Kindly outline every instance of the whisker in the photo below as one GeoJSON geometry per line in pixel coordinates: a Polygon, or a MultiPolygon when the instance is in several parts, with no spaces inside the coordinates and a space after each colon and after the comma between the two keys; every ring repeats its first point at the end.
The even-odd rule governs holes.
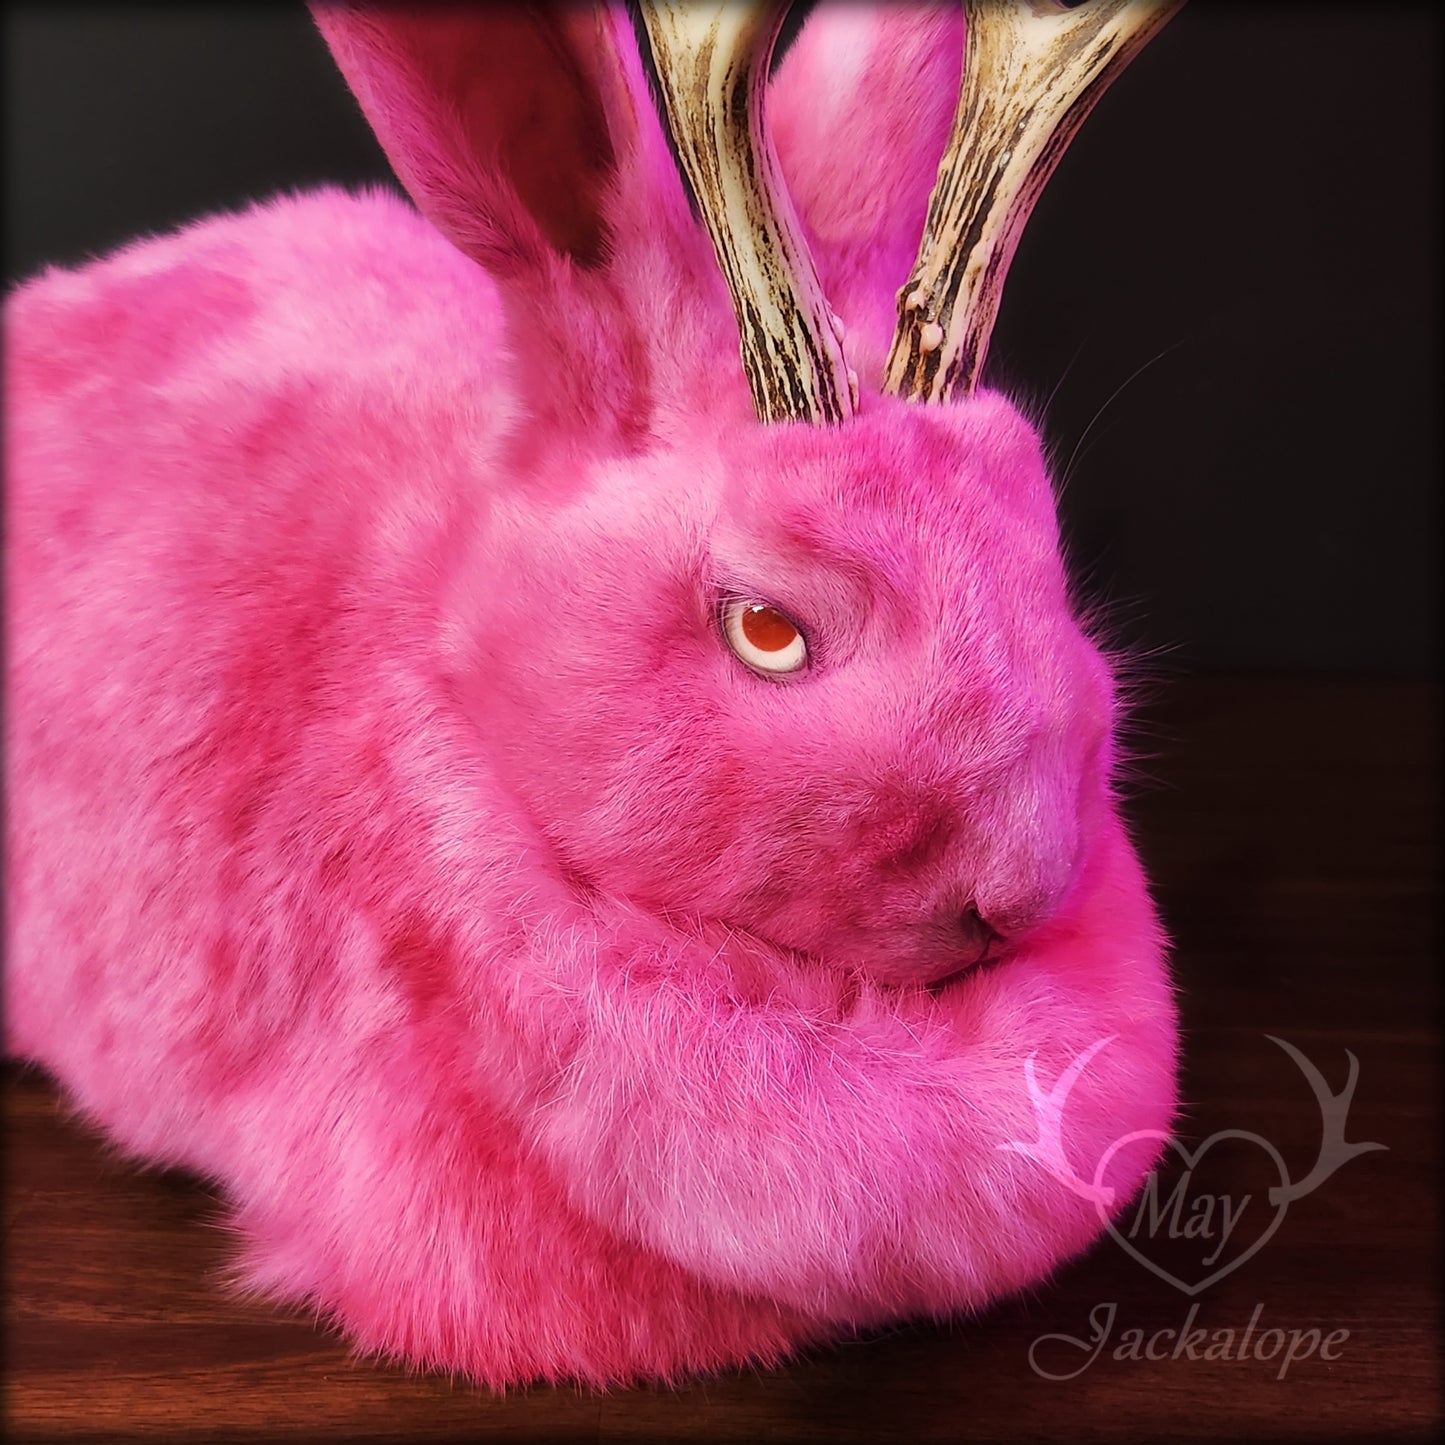
{"type": "Polygon", "coordinates": [[[1181,337],[1140,365],[1121,382],[1097,410],[1076,443],[1061,473],[1061,488],[1065,486],[1084,444],[1102,417],[1123,392],[1141,375],[1151,367],[1184,344],[1188,337],[1181,337]]]}
{"type": "Polygon", "coordinates": [[[1040,425],[1049,412],[1058,392],[1087,344],[1087,339],[1081,341],[1066,364],[1044,402],[1039,413],[1040,425]]]}

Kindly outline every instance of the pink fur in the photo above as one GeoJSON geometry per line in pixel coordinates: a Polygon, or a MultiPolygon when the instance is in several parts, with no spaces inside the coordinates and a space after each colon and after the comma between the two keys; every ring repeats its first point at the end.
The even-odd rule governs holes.
{"type": "MultiPolygon", "coordinates": [[[[543,1376],[604,1383],[777,1358],[800,1342],[901,1316],[970,1310],[1043,1276],[1099,1234],[1100,1214],[1032,1159],[999,1146],[1037,1136],[1025,1061],[1047,1087],[1082,1050],[1111,1035],[1068,1099],[1066,1153],[1085,1179],[1123,1134],[1167,1128],[1174,1103],[1174,1017],[1160,934],[1110,791],[1116,703],[1107,665],[1071,616],[1038,441],[1000,397],[923,410],[878,396],[879,328],[933,173],[921,159],[885,207],[839,172],[828,106],[805,104],[849,24],[873,37],[836,65],[888,120],[859,147],[901,145],[921,57],[960,41],[957,20],[903,8],[841,22],[821,7],[774,83],[779,145],[837,299],[868,314],[849,336],[866,383],[862,415],[844,428],[754,422],[730,312],[705,239],[689,217],[621,28],[539,19],[537,93],[566,86],[576,115],[607,117],[611,150],[598,214],[535,215],[507,179],[506,96],[445,94],[425,24],[322,11],[323,31],[429,221],[389,194],[326,191],[261,205],[27,284],[7,302],[9,1049],[45,1065],[124,1149],[219,1179],[233,1202],[245,1286],[320,1306],[362,1346],[499,1385],[543,1376]],[[806,627],[811,670],[777,683],[745,670],[721,641],[720,596],[776,602],[806,627]],[[975,966],[958,918],[972,905],[1008,940],[1004,958],[975,966]]],[[[583,197],[600,162],[549,140],[557,185],[583,197]]],[[[916,157],[939,151],[951,105],[919,113],[916,157]]],[[[1134,1150],[1106,1172],[1121,1204],[1151,1160],[1134,1150]]]]}

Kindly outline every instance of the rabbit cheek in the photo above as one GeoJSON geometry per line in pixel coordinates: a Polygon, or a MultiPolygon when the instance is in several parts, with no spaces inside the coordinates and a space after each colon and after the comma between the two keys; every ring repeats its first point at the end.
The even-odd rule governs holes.
{"type": "Polygon", "coordinates": [[[752,885],[734,901],[728,918],[786,947],[795,948],[837,968],[858,970],[883,983],[926,982],[977,961],[982,951],[961,927],[962,909],[940,909],[934,902],[957,829],[957,817],[943,804],[930,799],[884,793],[825,811],[805,798],[790,827],[783,825],[775,858],[752,872],[752,885]]]}

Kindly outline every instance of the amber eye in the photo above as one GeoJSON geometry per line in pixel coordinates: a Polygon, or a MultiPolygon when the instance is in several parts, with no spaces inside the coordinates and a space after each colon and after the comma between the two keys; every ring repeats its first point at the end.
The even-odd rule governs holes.
{"type": "Polygon", "coordinates": [[[724,631],[730,647],[742,662],[755,671],[763,674],[778,675],[796,672],[807,663],[807,649],[800,630],[789,618],[771,606],[753,601],[730,601],[724,608],[724,631]]]}

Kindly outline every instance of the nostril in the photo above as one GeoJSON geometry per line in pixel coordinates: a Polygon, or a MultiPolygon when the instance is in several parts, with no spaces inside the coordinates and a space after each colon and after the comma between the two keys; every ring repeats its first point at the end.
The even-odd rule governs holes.
{"type": "Polygon", "coordinates": [[[960,929],[969,946],[977,950],[981,958],[988,954],[1004,941],[1004,935],[988,923],[973,904],[963,910],[959,920],[960,929]]]}

